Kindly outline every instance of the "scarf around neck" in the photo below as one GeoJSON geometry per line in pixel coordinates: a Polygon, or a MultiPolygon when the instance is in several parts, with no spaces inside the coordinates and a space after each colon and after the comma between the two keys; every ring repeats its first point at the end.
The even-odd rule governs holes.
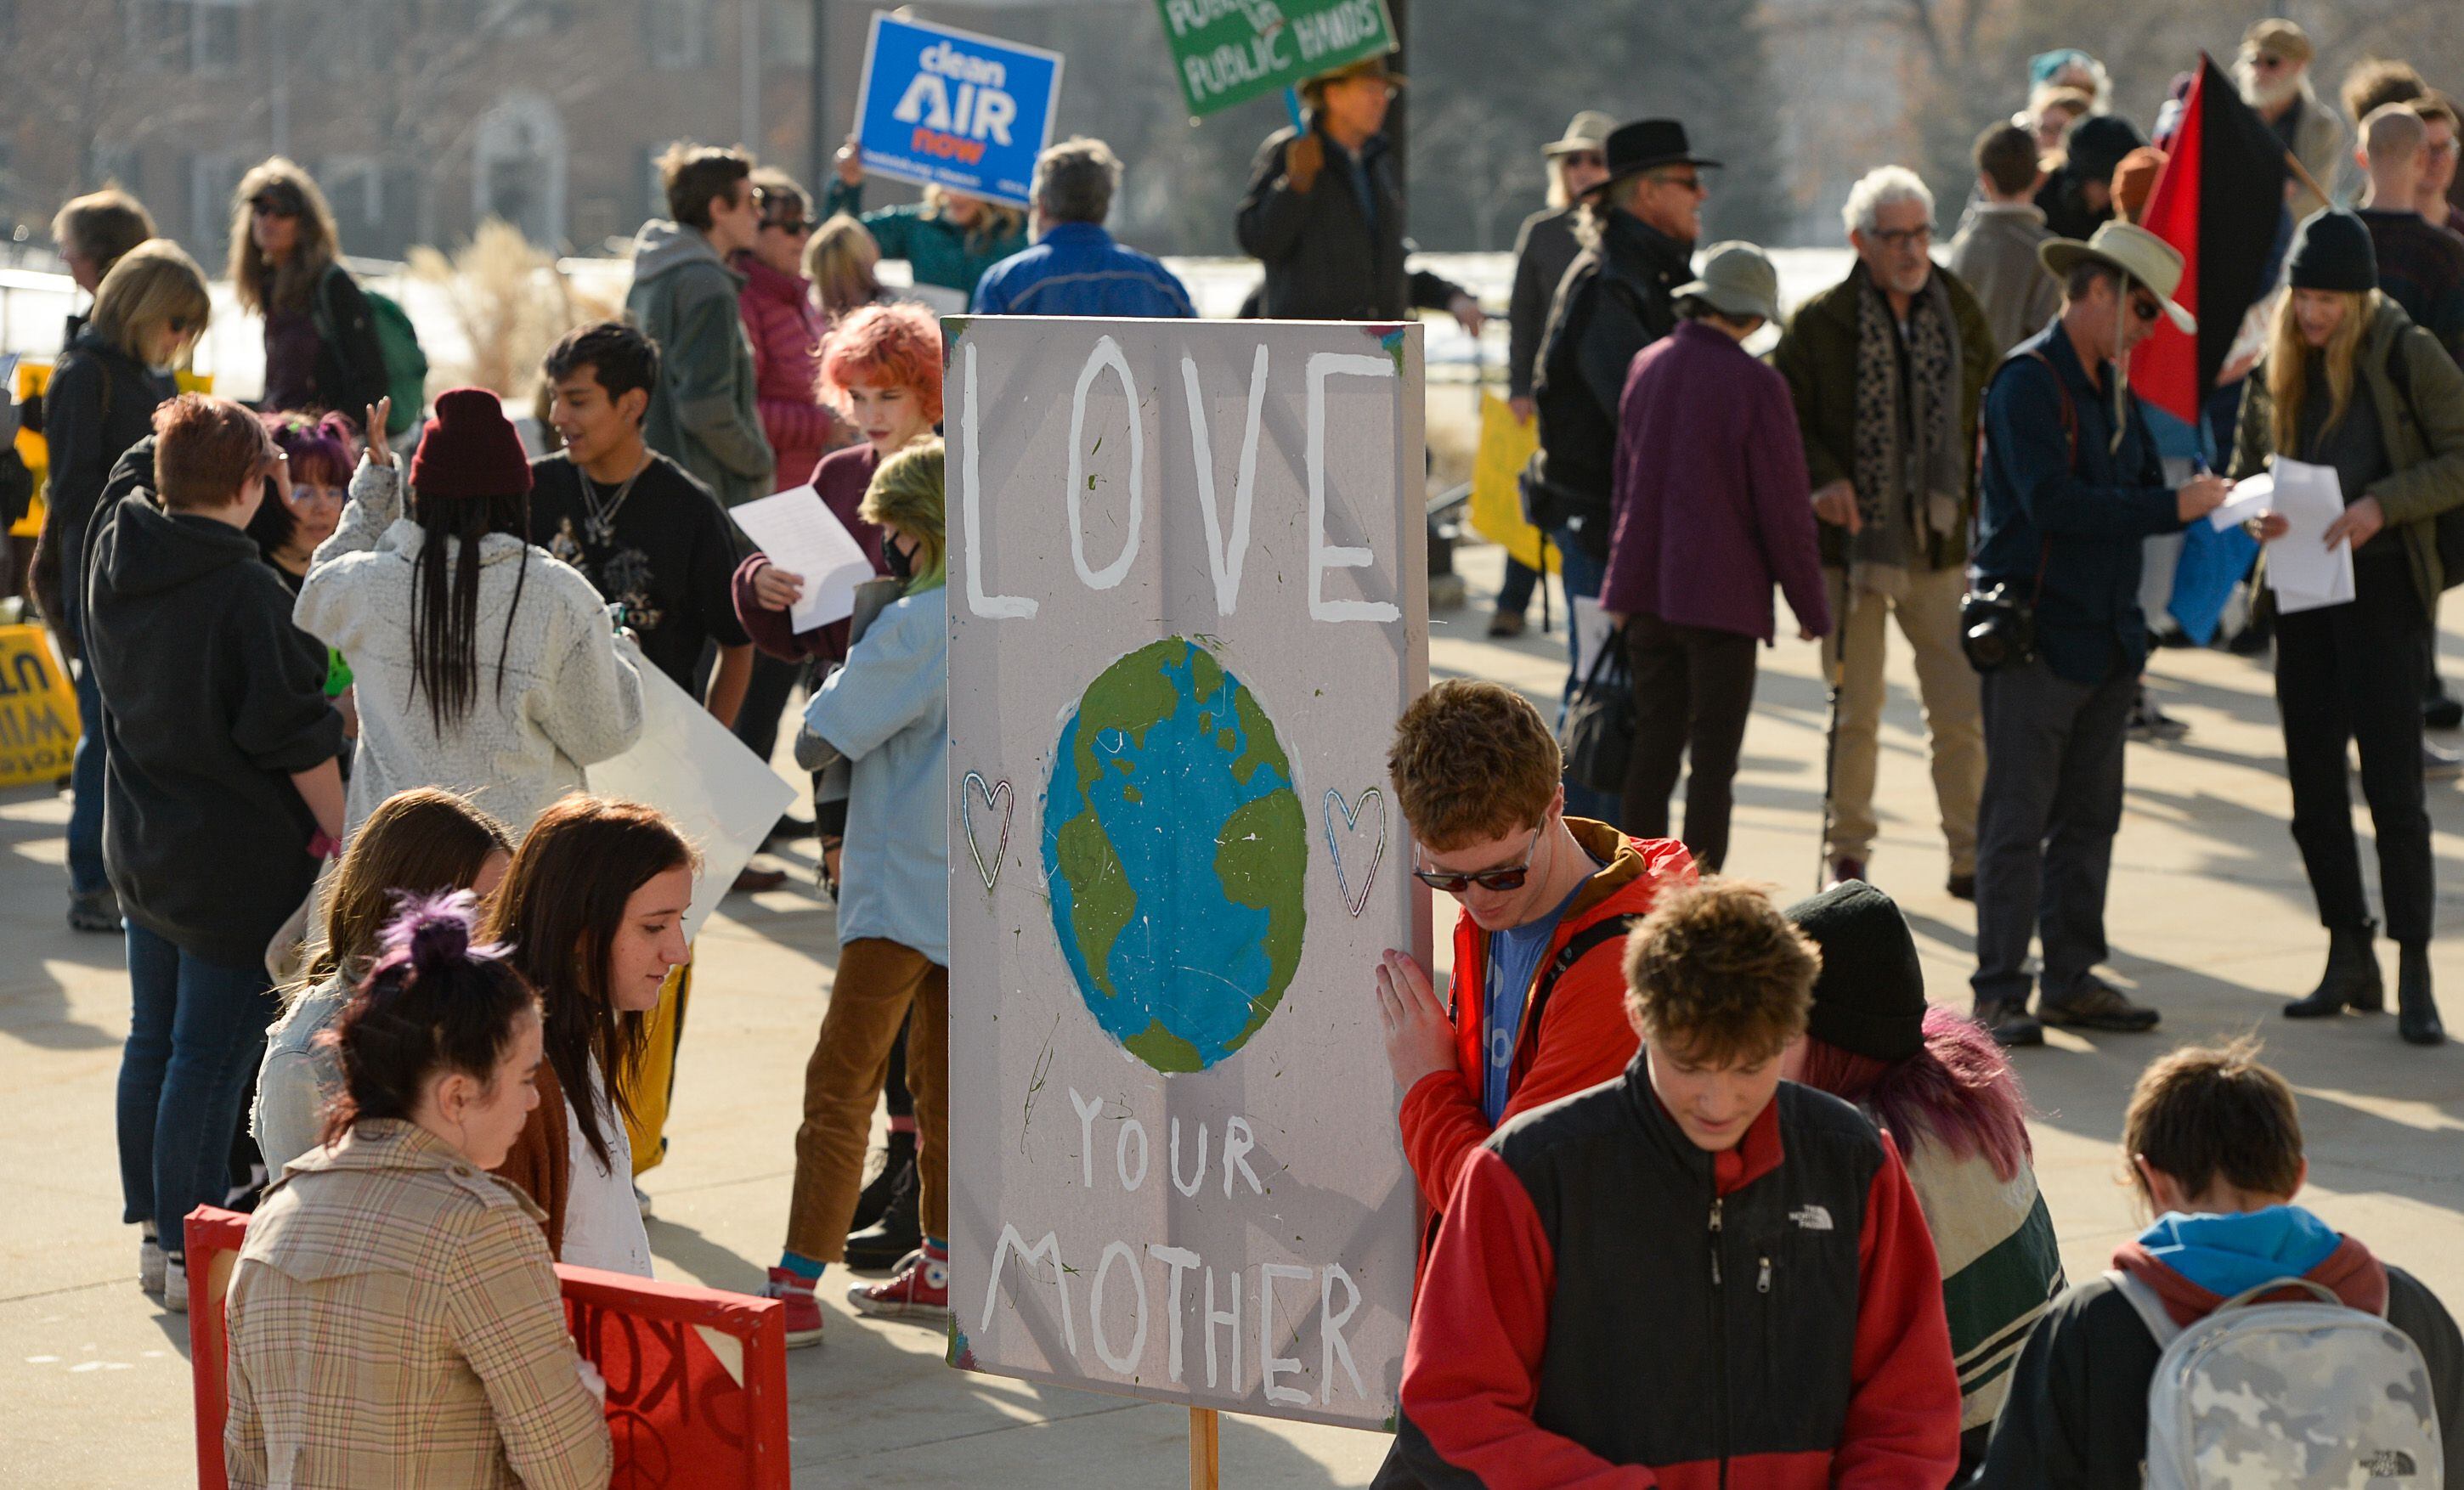
{"type": "Polygon", "coordinates": [[[1851,581],[1861,590],[1886,595],[1899,594],[1912,564],[1930,568],[1935,538],[1957,531],[1969,472],[1959,427],[1964,367],[1947,288],[1937,272],[1911,301],[1903,339],[1885,296],[1860,263],[1853,272],[1859,289],[1853,477],[1862,527],[1849,541],[1851,581]]]}

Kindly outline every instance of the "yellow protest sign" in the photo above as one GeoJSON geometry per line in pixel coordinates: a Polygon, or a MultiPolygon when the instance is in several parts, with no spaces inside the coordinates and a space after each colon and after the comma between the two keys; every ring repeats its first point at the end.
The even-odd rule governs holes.
{"type": "MultiPolygon", "coordinates": [[[[31,538],[40,534],[45,510],[43,496],[48,475],[48,446],[43,436],[20,425],[14,446],[34,478],[36,495],[26,517],[7,531],[12,536],[31,538]]],[[[45,391],[54,370],[52,362],[19,362],[12,392],[21,406],[28,398],[45,391]]],[[[174,375],[179,391],[211,393],[214,378],[183,369],[174,375]]]]}
{"type": "Polygon", "coordinates": [[[0,625],[0,787],[53,781],[69,774],[73,752],[79,735],[79,719],[73,687],[45,628],[33,624],[0,625]]]}
{"type": "MultiPolygon", "coordinates": [[[[1484,393],[1470,508],[1471,527],[1483,537],[1505,547],[1509,555],[1529,567],[1539,568],[1541,561],[1541,534],[1524,515],[1518,478],[1537,449],[1536,424],[1518,421],[1507,402],[1493,393],[1484,393]]],[[[1552,547],[1548,567],[1551,574],[1558,570],[1552,547]]]]}

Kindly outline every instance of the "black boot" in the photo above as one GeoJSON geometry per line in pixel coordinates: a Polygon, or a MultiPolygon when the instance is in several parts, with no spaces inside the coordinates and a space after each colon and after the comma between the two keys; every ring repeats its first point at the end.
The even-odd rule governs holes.
{"type": "Polygon", "coordinates": [[[2418,1045],[2435,1045],[2444,1042],[2445,1036],[2433,998],[2431,970],[2427,943],[2401,945],[2398,990],[2399,1034],[2405,1041],[2418,1045]]]}
{"type": "Polygon", "coordinates": [[[851,1271],[874,1271],[891,1269],[922,1245],[919,1214],[918,1168],[911,1162],[896,1172],[897,1178],[887,1208],[874,1226],[848,1235],[843,1260],[851,1271]]]}
{"type": "Polygon", "coordinates": [[[2365,921],[2358,928],[2331,928],[2331,943],[2326,967],[2320,985],[2308,996],[2284,1006],[2285,1017],[2296,1019],[2331,1018],[2347,1009],[2368,1013],[2382,1012],[2385,1006],[2384,985],[2374,951],[2375,923],[2365,921]]]}
{"type": "Polygon", "coordinates": [[[915,1135],[912,1129],[892,1129],[888,1136],[887,1158],[883,1168],[861,1192],[849,1227],[849,1235],[865,1231],[879,1221],[890,1206],[902,1172],[913,1166],[915,1155],[915,1135]]]}

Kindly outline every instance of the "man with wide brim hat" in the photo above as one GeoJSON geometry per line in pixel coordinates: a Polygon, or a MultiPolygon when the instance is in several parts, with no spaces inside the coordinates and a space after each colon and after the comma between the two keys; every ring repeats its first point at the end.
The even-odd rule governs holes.
{"type": "MultiPolygon", "coordinates": [[[[1562,579],[1568,598],[1596,597],[1609,547],[1620,398],[1634,356],[1677,327],[1674,289],[1693,279],[1691,260],[1708,186],[1704,173],[1718,164],[1696,155],[1681,121],[1661,119],[1630,122],[1610,132],[1604,142],[1604,176],[1584,193],[1586,250],[1564,275],[1536,358],[1533,389],[1540,449],[1526,476],[1526,507],[1560,554],[1562,579]]],[[[1571,811],[1614,822],[1620,809],[1617,783],[1595,785],[1568,778],[1571,811]]],[[[1569,662],[1580,661],[1572,630],[1569,662]]]]}
{"type": "Polygon", "coordinates": [[[1642,173],[1682,165],[1704,169],[1721,168],[1721,162],[1693,155],[1684,126],[1679,121],[1655,119],[1634,121],[1613,130],[1605,142],[1608,176],[1586,195],[1597,201],[1614,186],[1642,173]]]}
{"type": "Polygon", "coordinates": [[[1475,336],[1485,318],[1469,293],[1431,272],[1406,273],[1405,201],[1383,125],[1392,99],[1406,83],[1382,55],[1357,60],[1310,78],[1299,89],[1308,107],[1303,125],[1270,134],[1253,162],[1249,185],[1236,211],[1236,238],[1265,269],[1259,314],[1269,318],[1399,321],[1414,308],[1446,309],[1475,336]]]}
{"type": "MultiPolygon", "coordinates": [[[[1588,188],[1606,178],[1606,141],[1617,125],[1613,117],[1594,109],[1574,114],[1561,137],[1542,145],[1549,184],[1547,206],[1525,219],[1516,236],[1514,275],[1508,304],[1507,404],[1517,421],[1529,427],[1537,413],[1532,392],[1535,362],[1556,288],[1583,249],[1576,230],[1584,210],[1581,200],[1588,188]]],[[[1540,539],[1527,525],[1514,530],[1520,541],[1508,541],[1506,573],[1487,632],[1492,637],[1511,637],[1523,633],[1529,603],[1539,580],[1540,539]]]]}
{"type": "Polygon", "coordinates": [[[1966,617],[1969,657],[1980,668],[1988,767],[1977,829],[1975,1017],[2005,1045],[2041,1042],[2039,1022],[2118,1032],[2151,1031],[2160,1019],[2096,975],[2106,954],[2104,908],[2114,835],[2122,819],[2125,732],[2148,645],[2140,595],[2145,538],[2179,531],[2222,504],[2225,483],[2205,472],[2173,489],[2126,375],[2126,354],[2167,318],[2187,335],[2197,322],[2173,297],[2185,274],[2181,253],[2143,228],[2112,222],[2085,241],[2054,239],[2038,251],[2045,267],[2065,284],[2061,314],[2006,359],[1987,390],[1972,603],[2000,597],[2001,606],[1973,603],[1966,617]],[[2031,977],[2028,953],[2041,931],[2042,972],[2031,977]]]}

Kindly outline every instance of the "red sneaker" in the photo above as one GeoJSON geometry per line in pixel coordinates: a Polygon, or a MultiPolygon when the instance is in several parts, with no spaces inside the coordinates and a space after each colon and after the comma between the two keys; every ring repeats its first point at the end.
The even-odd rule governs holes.
{"type": "Polygon", "coordinates": [[[947,1258],[921,1249],[910,1255],[892,1277],[879,1283],[850,1287],[847,1297],[855,1309],[874,1317],[944,1319],[949,1316],[948,1289],[949,1266],[947,1258]]]}
{"type": "Polygon", "coordinates": [[[814,1292],[814,1281],[804,1279],[787,1268],[771,1267],[761,1296],[783,1301],[785,1307],[785,1346],[797,1348],[821,1344],[824,1333],[824,1319],[814,1292]]]}

